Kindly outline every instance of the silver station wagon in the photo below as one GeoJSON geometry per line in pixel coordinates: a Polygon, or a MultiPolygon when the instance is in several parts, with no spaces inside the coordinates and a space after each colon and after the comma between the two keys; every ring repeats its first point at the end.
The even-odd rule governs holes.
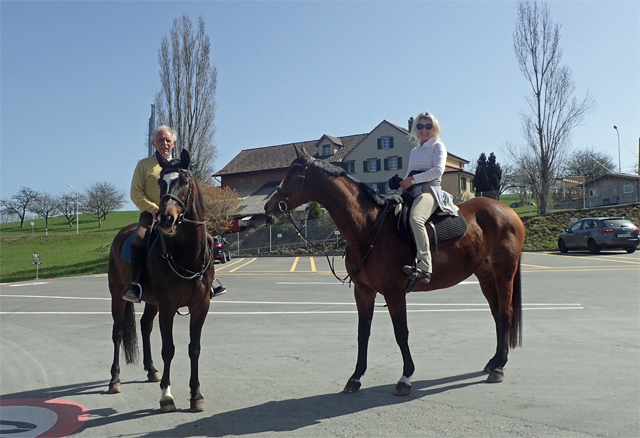
{"type": "Polygon", "coordinates": [[[599,253],[602,249],[624,249],[629,253],[635,252],[639,243],[639,228],[630,221],[621,217],[600,217],[596,218],[585,218],[578,221],[561,233],[558,242],[558,247],[561,253],[565,253],[571,250],[582,250],[587,249],[590,253],[595,254],[599,253]]]}

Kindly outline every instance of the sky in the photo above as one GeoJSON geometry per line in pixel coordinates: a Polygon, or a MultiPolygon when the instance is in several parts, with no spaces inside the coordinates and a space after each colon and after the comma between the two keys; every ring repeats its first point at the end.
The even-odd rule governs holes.
{"type": "MultiPolygon", "coordinates": [[[[517,13],[517,1],[0,1],[0,195],[7,200],[23,186],[55,195],[74,192],[68,184],[83,192],[96,182],[109,182],[127,194],[123,210],[136,210],[128,197],[131,178],[137,161],[145,157],[149,116],[156,92],[160,89],[158,51],[162,38],[168,36],[174,19],[187,14],[195,24],[201,15],[212,44],[211,60],[218,70],[215,146],[219,152],[213,168],[220,170],[242,150],[319,139],[322,135],[341,136],[368,133],[383,120],[405,127],[410,117],[427,110],[440,120],[443,141],[449,152],[475,163],[481,153],[495,153],[499,163],[508,161],[505,148],[524,144],[519,114],[531,89],[518,68],[512,46],[517,13]]],[[[619,156],[623,172],[631,173],[638,160],[640,125],[640,1],[572,1],[558,0],[547,2],[553,21],[561,26],[562,65],[570,66],[578,100],[589,90],[598,105],[572,133],[572,149],[593,148],[610,156],[617,167],[619,156]]]]}

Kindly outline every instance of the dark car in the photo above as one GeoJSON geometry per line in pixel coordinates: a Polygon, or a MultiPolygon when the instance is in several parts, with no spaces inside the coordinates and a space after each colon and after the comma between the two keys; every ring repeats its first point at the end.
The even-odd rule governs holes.
{"type": "Polygon", "coordinates": [[[590,253],[595,254],[599,253],[603,249],[624,249],[629,253],[635,252],[639,243],[639,228],[630,221],[621,217],[600,217],[596,218],[585,218],[578,221],[561,233],[558,242],[558,247],[561,253],[565,253],[569,250],[573,250],[588,249],[590,253]]]}
{"type": "Polygon", "coordinates": [[[213,241],[213,245],[212,252],[214,260],[218,260],[222,263],[231,260],[231,256],[228,243],[226,239],[220,236],[214,236],[213,241]]]}

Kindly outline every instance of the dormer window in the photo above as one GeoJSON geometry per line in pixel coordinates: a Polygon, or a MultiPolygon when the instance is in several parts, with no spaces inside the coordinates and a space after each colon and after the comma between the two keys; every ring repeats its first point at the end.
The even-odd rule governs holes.
{"type": "Polygon", "coordinates": [[[332,148],[331,144],[326,144],[322,146],[322,155],[324,156],[328,156],[333,154],[332,148]]]}

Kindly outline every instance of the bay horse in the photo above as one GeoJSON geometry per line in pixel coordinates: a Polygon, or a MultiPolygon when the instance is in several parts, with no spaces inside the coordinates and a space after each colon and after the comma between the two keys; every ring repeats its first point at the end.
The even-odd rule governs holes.
{"type": "MultiPolygon", "coordinates": [[[[190,409],[195,412],[204,411],[204,398],[200,392],[198,365],[201,348],[201,333],[210,305],[210,291],[214,276],[214,266],[204,220],[205,206],[196,181],[189,169],[189,153],[183,148],[180,160],[168,161],[156,154],[162,170],[158,182],[161,194],[159,210],[156,216],[155,228],[159,229],[157,241],[148,252],[140,283],[143,287],[142,299],[145,303],[144,311],[140,321],[143,345],[143,363],[149,381],[160,381],[161,394],[160,407],[162,412],[170,412],[176,409],[170,390],[170,368],[175,350],[172,333],[174,317],[180,307],[188,307],[190,318],[190,343],[188,348],[191,370],[189,385],[191,390],[190,409]],[[161,354],[164,364],[162,379],[153,364],[150,341],[154,318],[158,313],[162,344],[161,354]]],[[[108,393],[118,393],[122,391],[120,379],[119,352],[122,345],[126,363],[136,363],[138,354],[134,309],[134,304],[122,298],[131,281],[130,263],[123,260],[122,255],[124,241],[135,231],[136,223],[122,229],[113,240],[110,253],[108,275],[113,323],[112,341],[115,346],[108,393]]]]}
{"type": "MultiPolygon", "coordinates": [[[[411,244],[404,240],[398,231],[392,208],[387,208],[385,199],[377,194],[369,185],[355,180],[342,169],[308,155],[304,149],[298,150],[295,146],[297,157],[289,168],[285,177],[267,201],[264,208],[267,214],[280,216],[305,203],[315,201],[327,210],[347,245],[345,261],[347,272],[354,284],[354,292],[358,315],[358,352],[355,370],[342,391],[349,393],[357,392],[361,385],[360,380],[367,368],[367,352],[376,294],[383,295],[391,317],[395,335],[403,360],[403,373],[394,390],[394,395],[409,395],[411,388],[411,378],[415,369],[408,345],[408,334],[406,292],[410,279],[402,270],[403,265],[412,265],[416,255],[411,244]]],[[[467,222],[467,229],[461,237],[441,242],[433,259],[433,273],[430,283],[415,282],[414,291],[430,291],[454,286],[473,274],[477,277],[483,294],[488,302],[495,322],[497,337],[496,352],[483,369],[490,374],[486,380],[491,383],[502,382],[509,349],[522,344],[522,308],[520,262],[525,235],[525,228],[520,218],[511,208],[500,202],[489,198],[475,198],[457,205],[467,222]]]]}

